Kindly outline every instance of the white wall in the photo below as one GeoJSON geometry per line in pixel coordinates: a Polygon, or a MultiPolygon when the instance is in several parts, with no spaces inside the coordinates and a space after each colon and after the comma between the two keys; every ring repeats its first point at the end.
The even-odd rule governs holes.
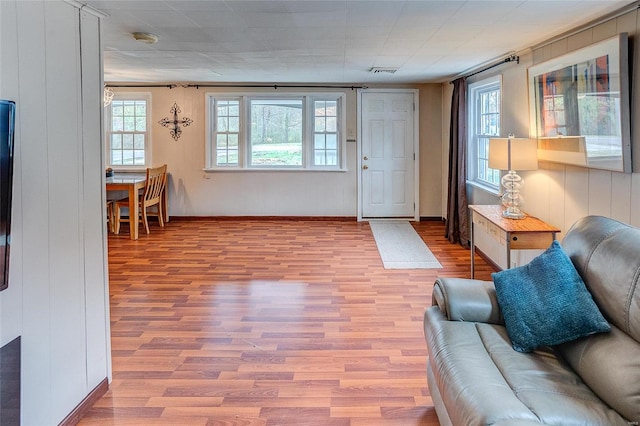
{"type": "MultiPolygon", "coordinates": [[[[635,124],[640,123],[640,90],[638,77],[640,68],[640,52],[637,41],[640,30],[638,11],[634,10],[624,15],[557,41],[528,53],[520,54],[520,65],[510,64],[499,67],[503,77],[502,108],[502,130],[503,136],[510,132],[524,136],[529,135],[529,119],[527,87],[527,68],[531,66],[613,36],[622,32],[627,32],[634,50],[629,56],[631,63],[631,106],[633,174],[626,174],[545,162],[540,162],[538,171],[521,173],[525,180],[524,194],[525,204],[524,210],[558,227],[566,232],[577,219],[587,215],[604,215],[635,226],[640,226],[640,175],[640,128],[635,124]]],[[[496,197],[476,188],[471,188],[470,204],[497,204],[496,197]]],[[[488,72],[481,74],[482,78],[492,75],[488,72]]]]}
{"type": "MultiPolygon", "coordinates": [[[[420,148],[420,217],[444,218],[443,209],[443,182],[446,182],[447,174],[447,163],[442,161],[444,148],[442,143],[443,125],[443,117],[442,113],[443,97],[442,84],[428,84],[419,86],[420,106],[420,133],[419,138],[420,148]]],[[[446,203],[446,191],[444,197],[446,203]]]]}
{"type": "Polygon", "coordinates": [[[109,343],[108,296],[106,274],[106,228],[104,222],[104,179],[100,144],[101,108],[101,64],[99,18],[62,1],[36,1],[2,0],[0,4],[1,28],[0,98],[15,100],[17,105],[10,275],[9,289],[0,293],[0,344],[5,344],[18,335],[22,335],[22,425],[58,425],[109,373],[110,356],[109,343]]]}
{"type": "MultiPolygon", "coordinates": [[[[347,142],[347,171],[340,172],[292,171],[288,172],[252,171],[234,171],[204,172],[206,128],[205,107],[205,93],[223,91],[260,90],[235,88],[179,88],[114,88],[114,91],[146,91],[152,94],[152,116],[151,123],[152,161],[154,166],[166,163],[170,174],[169,189],[169,213],[173,216],[320,216],[357,217],[357,163],[356,142],[347,142]],[[167,129],[158,124],[159,119],[170,116],[169,111],[175,101],[181,109],[180,117],[186,116],[194,120],[192,124],[184,129],[178,141],[172,139],[167,129]]],[[[440,136],[440,85],[424,85],[420,88],[420,144],[421,158],[428,166],[421,169],[420,215],[440,217],[441,204],[441,184],[440,161],[432,153],[441,151],[440,136]]],[[[346,127],[348,139],[355,139],[357,130],[356,90],[344,89],[346,96],[346,127]]],[[[288,89],[279,87],[276,93],[285,93],[288,89]]],[[[274,89],[262,89],[272,93],[274,89]]],[[[336,88],[326,90],[336,92],[336,88]]]]}

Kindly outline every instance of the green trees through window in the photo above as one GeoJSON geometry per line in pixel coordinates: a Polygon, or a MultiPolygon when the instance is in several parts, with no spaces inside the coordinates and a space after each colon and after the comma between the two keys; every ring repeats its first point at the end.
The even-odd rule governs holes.
{"type": "Polygon", "coordinates": [[[252,99],[250,103],[251,129],[250,133],[251,137],[251,165],[288,166],[302,166],[303,123],[303,99],[276,99],[266,100],[252,99]]]}

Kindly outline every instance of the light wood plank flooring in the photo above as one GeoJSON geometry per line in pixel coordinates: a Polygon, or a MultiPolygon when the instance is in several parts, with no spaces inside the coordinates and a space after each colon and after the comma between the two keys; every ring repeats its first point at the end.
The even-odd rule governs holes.
{"type": "MultiPolygon", "coordinates": [[[[141,234],[139,241],[130,241],[126,226],[119,236],[109,236],[109,256],[113,379],[108,393],[96,403],[80,424],[170,425],[439,425],[426,384],[425,368],[427,356],[422,324],[423,310],[430,305],[433,282],[437,276],[469,277],[469,251],[445,241],[442,222],[420,222],[413,225],[439,260],[444,269],[384,270],[369,225],[348,220],[216,219],[209,220],[172,220],[163,230],[152,222],[150,235],[141,234]]],[[[477,278],[488,279],[491,269],[481,258],[476,258],[477,278]]]]}

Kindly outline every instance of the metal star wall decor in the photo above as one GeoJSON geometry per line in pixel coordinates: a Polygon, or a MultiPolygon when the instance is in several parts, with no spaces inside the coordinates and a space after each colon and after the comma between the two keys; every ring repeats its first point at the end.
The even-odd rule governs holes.
{"type": "Polygon", "coordinates": [[[181,111],[179,107],[175,101],[174,104],[170,111],[173,115],[173,119],[166,117],[159,121],[158,123],[167,128],[173,127],[170,131],[172,138],[176,141],[180,138],[182,131],[179,125],[186,127],[193,123],[193,120],[187,117],[183,117],[180,121],[178,118],[178,115],[181,111]]]}

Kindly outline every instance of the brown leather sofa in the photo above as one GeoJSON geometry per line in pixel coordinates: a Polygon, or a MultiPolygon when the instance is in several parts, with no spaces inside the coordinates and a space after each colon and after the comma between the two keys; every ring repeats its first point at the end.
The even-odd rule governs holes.
{"type": "Polygon", "coordinates": [[[516,352],[512,347],[497,300],[493,282],[452,278],[440,278],[435,282],[432,307],[427,308],[424,319],[424,329],[429,355],[427,370],[428,384],[441,425],[639,425],[640,416],[640,230],[605,217],[589,216],[578,221],[566,234],[562,246],[574,265],[601,312],[611,326],[611,332],[592,335],[552,347],[543,347],[529,353],[516,352]]]}

